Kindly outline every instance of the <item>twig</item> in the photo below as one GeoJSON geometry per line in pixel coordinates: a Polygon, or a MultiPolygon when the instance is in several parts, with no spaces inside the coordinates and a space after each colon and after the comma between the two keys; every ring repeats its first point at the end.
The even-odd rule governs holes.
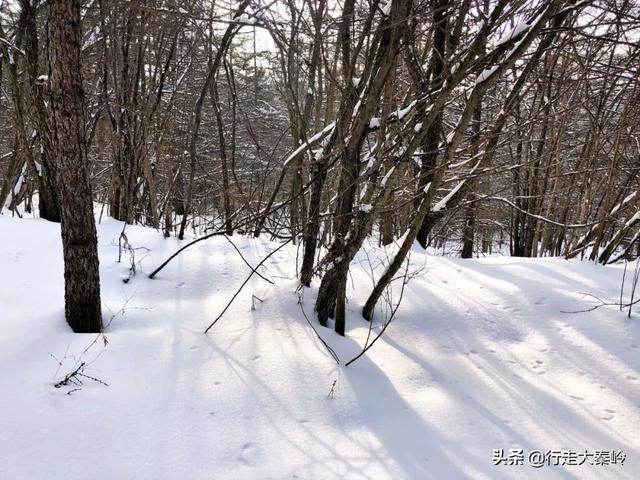
{"type": "Polygon", "coordinates": [[[634,299],[635,293],[640,275],[640,261],[635,263],[637,264],[636,265],[634,270],[634,274],[632,282],[632,289],[630,299],[628,314],[628,318],[632,317],[631,316],[632,307],[634,304],[634,299]]]}
{"type": "Polygon", "coordinates": [[[327,397],[331,399],[335,398],[334,397],[336,384],[337,383],[337,379],[334,379],[334,380],[330,389],[329,393],[327,397]]]}
{"type": "Polygon", "coordinates": [[[327,343],[320,335],[308,317],[304,309],[300,293],[298,293],[299,300],[299,304],[303,315],[309,325],[314,332],[316,336],[323,345],[328,352],[338,365],[340,365],[340,360],[336,352],[327,343]]]}
{"type": "Polygon", "coordinates": [[[273,281],[269,279],[264,277],[261,273],[256,270],[252,266],[245,258],[237,247],[231,240],[228,235],[223,235],[223,236],[233,247],[247,266],[259,276],[264,280],[266,281],[272,285],[274,285],[273,281]]]}
{"type": "Polygon", "coordinates": [[[227,304],[223,310],[213,322],[206,328],[204,333],[208,333],[208,332],[218,321],[224,314],[233,302],[237,296],[242,290],[259,267],[274,254],[288,244],[292,240],[289,239],[267,255],[256,267],[257,268],[252,268],[252,271],[246,279],[227,304]]]}
{"type": "Polygon", "coordinates": [[[109,385],[105,382],[99,379],[85,374],[80,372],[81,373],[77,373],[77,376],[81,376],[83,377],[91,380],[104,385],[104,386],[108,386],[109,385]]]}
{"type": "MultiPolygon", "coordinates": [[[[108,387],[107,383],[97,378],[87,375],[83,373],[83,372],[86,365],[83,361],[76,369],[69,373],[65,375],[65,377],[54,385],[55,388],[61,388],[62,386],[66,386],[70,384],[75,385],[82,385],[82,381],[77,377],[83,377],[108,387]]],[[[74,389],[67,393],[69,394],[80,389],[74,389]]]]}
{"type": "Polygon", "coordinates": [[[226,231],[217,231],[198,238],[180,248],[151,273],[149,274],[148,278],[153,279],[166,265],[183,251],[189,247],[197,243],[213,237],[226,234],[226,231]]]}
{"type": "Polygon", "coordinates": [[[255,311],[255,300],[257,300],[261,302],[259,303],[263,303],[263,300],[255,295],[256,294],[252,294],[252,303],[251,310],[254,311],[255,311]]]}
{"type": "Polygon", "coordinates": [[[621,284],[620,297],[620,311],[622,311],[623,297],[623,293],[625,281],[626,274],[627,268],[627,264],[628,264],[627,260],[625,260],[624,267],[623,275],[621,284]]]}
{"type": "Polygon", "coordinates": [[[580,294],[592,297],[602,303],[593,306],[587,309],[572,311],[567,311],[561,310],[561,313],[573,314],[580,313],[590,312],[602,307],[607,306],[619,306],[620,309],[630,307],[639,303],[640,303],[640,299],[636,299],[628,303],[622,304],[617,303],[619,302],[607,302],[596,296],[595,295],[583,292],[579,292],[580,294]]]}
{"type": "Polygon", "coordinates": [[[409,269],[409,262],[407,258],[407,265],[406,270],[401,289],[398,301],[391,314],[387,322],[383,326],[381,330],[377,336],[372,340],[370,344],[366,345],[363,349],[358,355],[347,362],[344,366],[348,366],[356,361],[366,353],[377,341],[384,333],[387,328],[394,318],[402,301],[403,296],[405,287],[408,282],[407,278],[409,269]]]}

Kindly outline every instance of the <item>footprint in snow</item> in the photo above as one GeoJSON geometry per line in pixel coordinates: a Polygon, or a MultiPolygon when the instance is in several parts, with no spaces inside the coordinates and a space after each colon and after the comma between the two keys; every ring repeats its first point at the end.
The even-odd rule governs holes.
{"type": "Polygon", "coordinates": [[[600,418],[606,421],[609,421],[616,417],[616,411],[611,409],[604,409],[605,414],[603,414],[600,418]]]}
{"type": "Polygon", "coordinates": [[[256,452],[255,448],[251,442],[247,442],[242,445],[240,454],[237,458],[239,462],[248,465],[255,463],[256,452]]]}
{"type": "Polygon", "coordinates": [[[546,303],[546,299],[547,298],[543,297],[539,299],[538,299],[535,301],[534,302],[535,305],[544,305],[546,303]]]}

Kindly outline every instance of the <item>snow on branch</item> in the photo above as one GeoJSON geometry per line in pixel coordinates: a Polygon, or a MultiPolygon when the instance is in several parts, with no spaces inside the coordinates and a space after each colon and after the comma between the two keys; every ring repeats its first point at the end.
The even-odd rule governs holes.
{"type": "Polygon", "coordinates": [[[292,161],[299,157],[302,153],[306,152],[309,148],[318,142],[331,134],[335,128],[335,122],[332,122],[321,131],[317,133],[310,138],[305,142],[304,142],[295,150],[288,156],[283,165],[286,166],[292,161]]]}

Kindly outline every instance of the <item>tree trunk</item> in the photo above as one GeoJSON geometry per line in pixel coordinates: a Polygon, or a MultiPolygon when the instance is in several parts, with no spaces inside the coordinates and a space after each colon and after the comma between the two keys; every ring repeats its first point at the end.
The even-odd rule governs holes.
{"type": "MultiPolygon", "coordinates": [[[[463,230],[463,244],[461,254],[461,258],[468,259],[473,257],[475,231],[477,204],[476,195],[472,186],[468,197],[469,203],[466,208],[463,230]]],[[[482,115],[482,101],[480,100],[477,107],[474,111],[472,123],[472,135],[471,144],[472,142],[471,156],[478,155],[478,143],[480,139],[482,115]]],[[[473,186],[478,185],[472,178],[469,183],[473,186]]]]}
{"type": "Polygon", "coordinates": [[[54,222],[60,222],[60,209],[55,186],[55,165],[46,153],[51,150],[50,141],[50,135],[45,101],[42,94],[43,84],[38,80],[40,70],[38,36],[36,20],[36,6],[30,2],[21,3],[25,32],[25,51],[27,64],[29,92],[29,99],[34,115],[39,141],[42,146],[39,158],[41,167],[38,180],[39,196],[39,217],[54,222]]]}
{"type": "Polygon", "coordinates": [[[81,30],[80,21],[80,0],[55,0],[50,3],[49,34],[50,53],[49,62],[51,85],[51,107],[53,115],[53,127],[52,131],[54,151],[52,157],[56,159],[57,183],[61,207],[61,227],[64,259],[65,297],[65,317],[73,331],[79,333],[99,333],[102,328],[97,241],[85,137],[84,98],[81,74],[80,57],[81,30]]]}

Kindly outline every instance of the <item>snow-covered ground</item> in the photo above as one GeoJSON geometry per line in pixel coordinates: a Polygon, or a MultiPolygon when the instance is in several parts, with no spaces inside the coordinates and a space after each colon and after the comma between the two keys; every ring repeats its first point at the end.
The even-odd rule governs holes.
{"type": "MultiPolygon", "coordinates": [[[[184,252],[152,281],[145,275],[182,244],[151,229],[127,226],[127,238],[136,250],[138,273],[127,285],[128,255],[117,264],[120,223],[103,217],[99,230],[103,308],[107,345],[100,336],[72,334],[64,322],[61,244],[58,225],[34,219],[14,219],[2,214],[0,221],[0,479],[384,479],[637,478],[640,471],[640,318],[607,306],[588,313],[562,313],[587,308],[594,302],[580,291],[616,301],[623,269],[557,259],[517,259],[505,257],[465,260],[412,253],[410,271],[423,271],[407,285],[401,307],[382,339],[362,358],[349,367],[335,365],[304,318],[295,288],[296,246],[289,245],[268,260],[260,273],[277,283],[273,286],[255,275],[222,318],[207,335],[203,333],[248,275],[249,269],[224,237],[207,240],[184,252]],[[539,469],[526,465],[530,451],[565,450],[624,450],[624,465],[545,466],[539,469]],[[493,465],[493,449],[523,449],[525,465],[493,465]],[[109,386],[82,377],[83,386],[52,386],[84,361],[86,373],[109,386]]],[[[371,265],[378,274],[386,252],[370,244],[352,267],[347,338],[340,338],[328,329],[316,327],[345,363],[361,349],[370,327],[358,314],[371,286],[371,265]]],[[[261,239],[234,237],[234,242],[253,266],[278,245],[261,239]]],[[[315,290],[305,291],[302,308],[317,327],[312,313],[315,290]]],[[[392,301],[397,301],[401,285],[395,284],[392,301]]]]}

